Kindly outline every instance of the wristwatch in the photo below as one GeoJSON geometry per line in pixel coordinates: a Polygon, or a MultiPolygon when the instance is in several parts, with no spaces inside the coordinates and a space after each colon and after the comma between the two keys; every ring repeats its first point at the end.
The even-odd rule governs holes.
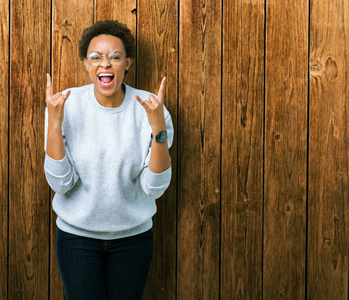
{"type": "Polygon", "coordinates": [[[155,137],[151,132],[151,139],[159,143],[164,143],[167,139],[167,132],[165,131],[160,131],[155,137]]]}

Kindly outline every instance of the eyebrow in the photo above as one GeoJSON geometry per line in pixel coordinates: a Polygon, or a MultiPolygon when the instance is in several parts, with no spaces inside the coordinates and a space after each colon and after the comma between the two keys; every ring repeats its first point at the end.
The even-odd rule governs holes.
{"type": "MultiPolygon", "coordinates": [[[[90,56],[92,54],[96,54],[94,53],[102,55],[102,53],[98,51],[92,51],[87,55],[90,56]]],[[[114,50],[110,52],[109,51],[108,55],[112,53],[120,53],[122,55],[121,51],[117,50],[114,50]]]]}

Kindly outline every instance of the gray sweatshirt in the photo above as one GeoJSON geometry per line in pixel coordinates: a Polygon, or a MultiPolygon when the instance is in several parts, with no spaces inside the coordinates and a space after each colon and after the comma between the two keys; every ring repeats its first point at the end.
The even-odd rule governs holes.
{"type": "MultiPolygon", "coordinates": [[[[71,93],[65,104],[62,131],[66,156],[61,161],[54,160],[46,154],[44,166],[46,178],[50,186],[56,193],[53,200],[53,208],[57,215],[57,226],[62,230],[72,234],[106,240],[135,235],[146,231],[152,227],[152,217],[156,211],[155,199],[159,198],[168,187],[171,179],[171,167],[160,174],[153,173],[148,167],[151,145],[151,129],[144,109],[135,98],[137,94],[144,100],[149,98],[150,92],[138,90],[126,85],[125,97],[121,106],[116,108],[107,108],[99,104],[94,95],[94,85],[89,85],[70,89],[71,93]]],[[[169,148],[172,144],[174,131],[171,116],[165,107],[164,109],[169,148]]],[[[48,113],[46,108],[45,121],[45,150],[46,146],[48,120],[48,113]]]]}

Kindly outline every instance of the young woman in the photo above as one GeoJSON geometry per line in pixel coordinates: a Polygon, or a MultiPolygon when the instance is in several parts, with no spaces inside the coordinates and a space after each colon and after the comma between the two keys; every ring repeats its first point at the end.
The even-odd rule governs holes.
{"type": "Polygon", "coordinates": [[[145,91],[135,89],[123,83],[125,74],[132,64],[134,51],[134,39],[130,31],[125,25],[115,21],[108,20],[98,22],[83,31],[79,46],[79,53],[93,84],[70,89],[65,92],[53,93],[50,76],[47,74],[46,102],[47,106],[45,119],[46,142],[45,173],[48,183],[56,193],[53,200],[53,208],[58,216],[57,221],[58,230],[56,244],[58,262],[66,293],[68,299],[141,299],[153,253],[152,218],[156,211],[155,199],[160,197],[169,185],[171,177],[171,162],[168,149],[172,145],[173,135],[173,127],[170,115],[163,103],[166,78],[163,79],[157,96],[145,91]]]}

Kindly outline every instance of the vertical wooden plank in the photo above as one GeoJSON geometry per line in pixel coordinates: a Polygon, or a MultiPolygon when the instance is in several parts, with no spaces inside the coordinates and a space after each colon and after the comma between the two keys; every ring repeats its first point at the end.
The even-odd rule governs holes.
{"type": "Polygon", "coordinates": [[[349,2],[345,0],[331,1],[315,1],[311,0],[310,34],[310,102],[309,157],[309,225],[308,270],[308,299],[348,299],[348,270],[349,228],[349,184],[348,175],[349,133],[348,129],[349,119],[348,105],[349,93],[349,80],[348,51],[349,39],[347,35],[349,28],[349,2]]]}
{"type": "MultiPolygon", "coordinates": [[[[95,0],[95,11],[96,21],[107,20],[117,20],[122,23],[126,24],[136,39],[136,29],[137,7],[137,0],[95,0]]],[[[123,81],[127,84],[134,87],[136,82],[135,83],[136,65],[136,51],[135,56],[134,62],[131,68],[123,81]]]]}
{"type": "Polygon", "coordinates": [[[0,275],[0,299],[7,299],[8,265],[8,183],[8,121],[8,92],[9,72],[8,68],[9,66],[8,62],[9,48],[9,1],[2,1],[0,4],[0,49],[1,56],[0,61],[0,103],[1,107],[0,112],[0,187],[0,275]]]}
{"type": "MultiPolygon", "coordinates": [[[[83,29],[93,24],[93,14],[94,8],[93,0],[86,1],[76,0],[68,0],[64,1],[56,0],[52,0],[52,11],[53,15],[52,34],[52,77],[54,93],[69,88],[91,83],[89,76],[78,56],[78,45],[83,29]]],[[[55,213],[51,211],[51,229],[50,286],[50,299],[64,299],[64,289],[57,263],[55,241],[57,228],[55,223],[56,219],[55,213]]]]}
{"type": "Polygon", "coordinates": [[[223,72],[222,151],[222,199],[221,274],[221,299],[262,299],[262,248],[263,244],[262,221],[263,199],[263,114],[264,92],[264,0],[248,0],[242,1],[224,0],[223,5],[223,72]]]}
{"type": "Polygon", "coordinates": [[[276,0],[269,0],[267,4],[266,41],[266,81],[265,132],[265,176],[264,262],[264,284],[263,291],[264,299],[305,299],[305,276],[306,218],[307,146],[307,102],[308,38],[308,1],[276,0]]]}
{"type": "Polygon", "coordinates": [[[177,1],[160,0],[138,0],[138,34],[137,43],[138,47],[137,58],[137,84],[138,88],[150,91],[157,94],[162,77],[167,76],[166,89],[165,104],[171,115],[175,130],[175,139],[170,151],[172,163],[172,177],[171,184],[164,196],[157,200],[157,213],[154,218],[154,255],[144,295],[144,299],[175,299],[176,287],[176,202],[177,194],[176,190],[177,164],[177,147],[176,138],[177,134],[176,130],[177,124],[177,80],[178,58],[178,10],[177,1]]]}
{"type": "Polygon", "coordinates": [[[10,65],[11,69],[10,86],[10,146],[9,165],[10,169],[9,182],[10,187],[9,200],[9,299],[46,299],[48,295],[49,249],[49,191],[46,184],[43,170],[44,154],[44,115],[45,73],[49,68],[49,42],[50,5],[49,1],[18,0],[11,2],[11,54],[10,65]]]}
{"type": "Polygon", "coordinates": [[[222,14],[221,1],[215,0],[181,0],[180,5],[180,25],[179,94],[179,149],[178,204],[178,257],[177,274],[178,286],[177,291],[178,299],[218,299],[219,295],[220,235],[220,168],[221,104],[221,20],[222,14]]]}

